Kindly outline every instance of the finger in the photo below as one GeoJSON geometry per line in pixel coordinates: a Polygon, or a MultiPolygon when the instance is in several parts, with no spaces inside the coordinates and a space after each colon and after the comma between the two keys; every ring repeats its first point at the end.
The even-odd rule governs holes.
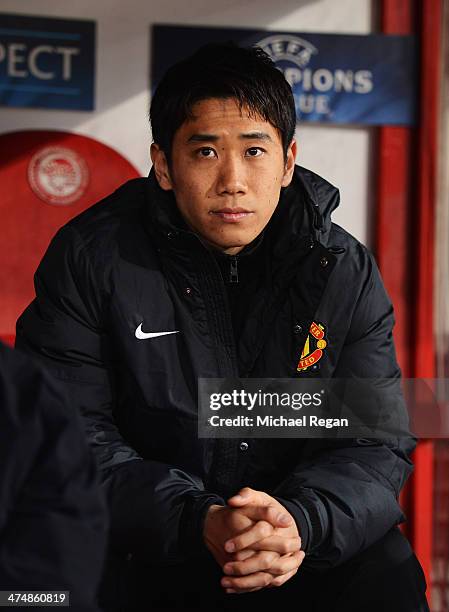
{"type": "Polygon", "coordinates": [[[293,519],[289,513],[279,508],[281,507],[270,504],[265,506],[249,504],[239,508],[239,512],[249,518],[256,521],[263,520],[270,523],[275,527],[286,527],[292,524],[293,519]]]}
{"type": "Polygon", "coordinates": [[[271,574],[264,572],[257,572],[246,576],[240,577],[234,577],[226,576],[221,579],[221,583],[222,587],[239,591],[257,588],[263,588],[269,585],[274,578],[271,574]]]}
{"type": "Polygon", "coordinates": [[[226,593],[240,594],[241,593],[252,592],[260,590],[266,587],[253,587],[255,588],[245,589],[239,589],[241,590],[233,589],[225,589],[226,593]]]}
{"type": "Polygon", "coordinates": [[[238,506],[250,503],[257,503],[261,505],[266,505],[270,503],[270,497],[263,492],[255,490],[249,487],[243,487],[238,493],[227,500],[228,505],[233,505],[238,506]]]}
{"type": "Polygon", "coordinates": [[[255,554],[256,552],[254,549],[248,549],[248,548],[233,554],[232,556],[232,560],[235,561],[243,561],[255,554]]]}
{"type": "MultiPolygon", "coordinates": [[[[301,537],[286,537],[274,535],[254,543],[252,546],[252,550],[268,550],[275,551],[282,555],[300,550],[301,546],[301,537]]],[[[242,553],[235,553],[239,555],[242,553]]]]}
{"type": "MultiPolygon", "coordinates": [[[[298,568],[302,562],[305,554],[301,551],[297,551],[296,553],[280,556],[276,559],[273,559],[271,566],[267,567],[262,567],[259,569],[268,571],[271,575],[278,576],[284,575],[298,568]]],[[[247,560],[249,561],[243,562],[249,564],[251,560],[247,560]]]]}
{"type": "Polygon", "coordinates": [[[255,554],[246,560],[245,561],[229,562],[224,565],[223,570],[225,574],[233,576],[243,576],[260,571],[266,570],[273,574],[285,573],[294,568],[294,563],[286,564],[276,564],[274,563],[280,559],[279,553],[268,551],[262,551],[255,554]],[[285,565],[286,568],[284,572],[278,571],[278,567],[280,569],[285,565]],[[271,571],[273,567],[275,567],[275,572],[271,571]]]}
{"type": "Polygon", "coordinates": [[[274,577],[270,584],[266,586],[268,587],[268,588],[281,586],[291,578],[297,573],[298,569],[295,569],[288,573],[281,576],[274,577]]]}
{"type": "Polygon", "coordinates": [[[265,521],[258,521],[255,525],[245,532],[234,537],[225,542],[225,552],[231,553],[251,547],[252,544],[273,534],[273,526],[269,523],[265,521]]]}
{"type": "Polygon", "coordinates": [[[260,590],[266,587],[253,587],[255,588],[243,589],[238,589],[240,590],[234,589],[225,589],[226,593],[230,593],[239,594],[248,592],[252,592],[260,590]]]}

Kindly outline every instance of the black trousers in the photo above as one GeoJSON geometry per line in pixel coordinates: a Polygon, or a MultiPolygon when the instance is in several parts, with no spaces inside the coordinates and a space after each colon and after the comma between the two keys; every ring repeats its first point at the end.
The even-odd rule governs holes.
{"type": "Polygon", "coordinates": [[[252,593],[226,594],[219,585],[221,570],[212,559],[209,564],[195,563],[188,568],[157,568],[130,561],[127,567],[128,578],[114,597],[107,597],[103,609],[108,612],[143,612],[151,610],[225,610],[238,612],[271,609],[275,612],[287,611],[310,612],[429,612],[425,596],[426,586],[423,571],[407,540],[395,527],[382,539],[346,563],[326,571],[313,571],[301,566],[296,575],[280,587],[264,589],[252,593]]]}

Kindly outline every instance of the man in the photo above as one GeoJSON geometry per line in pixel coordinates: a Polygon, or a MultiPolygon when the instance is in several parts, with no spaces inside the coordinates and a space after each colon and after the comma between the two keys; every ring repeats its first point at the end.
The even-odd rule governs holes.
{"type": "Polygon", "coordinates": [[[363,246],[329,220],[338,202],[338,191],[317,175],[296,166],[295,111],[291,88],[262,50],[210,45],[170,69],[158,87],[151,104],[153,170],[148,178],[129,182],[111,196],[73,220],[56,235],[36,274],[36,298],[17,323],[18,342],[22,347],[45,356],[77,402],[85,418],[89,439],[100,465],[112,515],[110,562],[104,589],[104,609],[144,609],[145,605],[162,608],[236,608],[296,602],[303,610],[426,610],[423,574],[409,546],[395,526],[404,519],[396,498],[412,468],[409,455],[415,444],[409,437],[391,440],[199,439],[197,433],[197,378],[264,377],[399,377],[391,335],[394,316],[372,257],[363,246]],[[322,358],[312,368],[300,360],[310,329],[325,331],[327,346],[322,358]]]}
{"type": "Polygon", "coordinates": [[[107,531],[106,508],[98,487],[97,473],[84,438],[81,420],[67,405],[59,388],[47,374],[27,356],[0,344],[0,590],[10,592],[3,603],[25,611],[27,599],[17,599],[19,593],[43,592],[38,604],[46,609],[56,602],[68,603],[74,612],[93,612],[97,610],[96,597],[103,567],[107,531]]]}

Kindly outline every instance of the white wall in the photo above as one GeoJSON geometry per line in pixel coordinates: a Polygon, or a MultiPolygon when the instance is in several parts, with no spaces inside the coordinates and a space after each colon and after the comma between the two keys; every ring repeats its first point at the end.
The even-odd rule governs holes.
{"type": "MultiPolygon", "coordinates": [[[[18,129],[62,129],[94,137],[118,150],[133,163],[142,174],[147,174],[150,167],[148,151],[151,140],[147,119],[149,105],[150,25],[156,23],[227,26],[316,32],[369,33],[372,28],[371,0],[199,0],[71,0],[2,0],[1,12],[20,13],[38,16],[85,18],[97,21],[96,111],[92,113],[35,109],[0,108],[0,132],[18,129]]],[[[322,175],[341,189],[342,207],[334,214],[334,221],[345,227],[364,242],[369,242],[369,216],[372,205],[372,191],[370,183],[370,162],[373,134],[368,128],[308,125],[298,127],[299,151],[298,162],[322,175]]]]}

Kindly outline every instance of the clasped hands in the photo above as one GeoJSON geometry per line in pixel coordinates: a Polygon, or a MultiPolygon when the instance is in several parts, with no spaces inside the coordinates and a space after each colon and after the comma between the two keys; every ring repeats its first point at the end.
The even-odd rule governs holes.
{"type": "Polygon", "coordinates": [[[296,524],[290,513],[275,499],[264,492],[245,487],[227,501],[227,506],[211,505],[205,519],[203,536],[206,545],[225,573],[220,582],[227,593],[240,593],[256,591],[266,587],[277,587],[282,585],[296,573],[305,556],[304,552],[300,550],[301,542],[296,524]]]}

